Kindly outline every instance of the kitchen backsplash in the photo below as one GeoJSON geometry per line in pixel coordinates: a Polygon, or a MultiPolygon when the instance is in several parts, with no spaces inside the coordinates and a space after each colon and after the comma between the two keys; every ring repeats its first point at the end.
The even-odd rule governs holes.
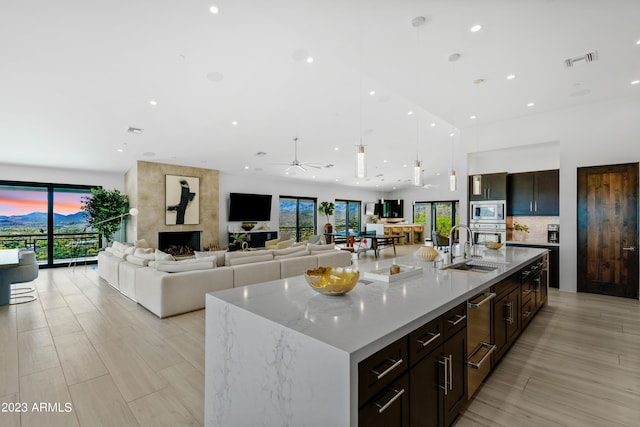
{"type": "MultiPolygon", "coordinates": [[[[513,224],[516,222],[521,225],[526,225],[530,230],[529,234],[525,233],[524,240],[533,243],[547,243],[547,228],[548,224],[560,224],[560,217],[550,216],[551,217],[537,216],[507,216],[507,241],[511,241],[515,240],[513,237],[513,224]]],[[[560,226],[560,243],[562,240],[562,229],[560,226]]]]}

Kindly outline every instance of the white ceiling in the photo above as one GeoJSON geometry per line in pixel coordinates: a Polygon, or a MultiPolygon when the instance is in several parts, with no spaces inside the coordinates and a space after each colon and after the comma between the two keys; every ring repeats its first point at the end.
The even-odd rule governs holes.
{"type": "Polygon", "coordinates": [[[473,126],[620,97],[640,96],[640,85],[629,84],[640,77],[640,0],[299,0],[87,1],[3,0],[0,12],[0,163],[124,172],[138,159],[217,169],[235,175],[282,176],[286,166],[273,164],[293,161],[293,137],[299,137],[299,160],[336,166],[295,174],[293,178],[365,186],[407,186],[416,152],[423,162],[426,176],[447,171],[451,158],[451,143],[459,145],[460,132],[473,126]],[[354,176],[355,146],[362,138],[368,153],[368,179],[358,181],[354,176]],[[600,55],[597,61],[565,68],[563,60],[595,51],[600,55]],[[426,16],[428,22],[417,30],[410,23],[415,16],[426,16]],[[126,133],[129,126],[144,129],[140,135],[126,133]],[[483,30],[472,34],[468,28],[479,22],[483,30]],[[453,52],[462,55],[458,62],[447,61],[453,52]],[[208,11],[213,3],[220,9],[216,16],[208,11]],[[308,54],[315,59],[310,65],[305,59],[308,54]]]}

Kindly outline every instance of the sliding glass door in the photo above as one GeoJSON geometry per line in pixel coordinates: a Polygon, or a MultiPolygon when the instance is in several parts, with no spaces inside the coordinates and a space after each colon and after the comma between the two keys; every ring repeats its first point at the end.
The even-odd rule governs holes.
{"type": "Polygon", "coordinates": [[[336,200],[335,205],[334,217],[335,223],[335,232],[344,232],[348,230],[357,232],[360,231],[361,225],[361,201],[345,200],[336,200]]]}
{"type": "Polygon", "coordinates": [[[99,246],[99,234],[87,230],[87,225],[81,210],[82,196],[90,196],[90,186],[70,186],[54,184],[0,181],[0,249],[27,248],[35,251],[38,263],[43,266],[48,266],[95,259],[99,246]]]}
{"type": "Polygon", "coordinates": [[[308,240],[310,236],[315,234],[316,226],[316,207],[317,199],[313,198],[309,198],[285,196],[281,196],[279,202],[279,236],[281,240],[294,239],[298,241],[308,240]]]}
{"type": "Polygon", "coordinates": [[[413,206],[413,223],[424,223],[426,236],[429,239],[434,231],[443,236],[448,236],[452,226],[459,223],[459,201],[435,201],[433,202],[415,202],[413,206]]]}

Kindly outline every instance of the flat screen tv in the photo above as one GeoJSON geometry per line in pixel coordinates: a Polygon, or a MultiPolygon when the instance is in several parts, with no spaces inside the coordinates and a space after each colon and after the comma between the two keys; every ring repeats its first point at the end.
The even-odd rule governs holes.
{"type": "Polygon", "coordinates": [[[229,212],[228,221],[269,221],[271,214],[271,207],[272,195],[236,193],[230,193],[229,204],[229,212]]]}

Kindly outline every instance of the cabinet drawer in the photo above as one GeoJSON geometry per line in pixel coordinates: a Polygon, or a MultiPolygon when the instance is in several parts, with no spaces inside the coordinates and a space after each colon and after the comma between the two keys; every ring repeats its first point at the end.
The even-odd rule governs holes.
{"type": "Polygon", "coordinates": [[[531,282],[527,280],[522,282],[520,287],[521,291],[521,297],[523,307],[526,302],[530,301],[531,297],[533,291],[531,286],[531,282]]]}
{"type": "Polygon", "coordinates": [[[493,289],[496,294],[496,298],[498,299],[504,295],[512,291],[519,283],[519,277],[520,273],[516,273],[510,277],[494,285],[493,289]]]}
{"type": "Polygon", "coordinates": [[[446,312],[442,317],[443,323],[443,339],[445,340],[456,334],[460,330],[465,328],[467,324],[467,306],[466,302],[465,302],[446,312]]]}
{"type": "Polygon", "coordinates": [[[407,372],[387,387],[373,399],[359,410],[358,417],[358,426],[379,426],[390,427],[388,426],[408,427],[410,422],[409,379],[409,375],[407,372]]]}
{"type": "Polygon", "coordinates": [[[410,365],[412,366],[422,358],[428,354],[434,349],[441,345],[443,341],[443,330],[442,317],[438,317],[409,334],[409,355],[410,365]]]}
{"type": "Polygon", "coordinates": [[[398,376],[406,371],[408,366],[408,349],[407,338],[403,337],[359,363],[358,370],[358,398],[359,406],[363,405],[367,401],[394,381],[398,376]]]}

